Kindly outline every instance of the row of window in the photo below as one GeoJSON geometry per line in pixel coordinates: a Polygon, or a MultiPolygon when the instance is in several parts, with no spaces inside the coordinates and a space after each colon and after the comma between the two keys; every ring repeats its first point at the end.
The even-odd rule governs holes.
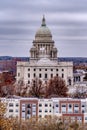
{"type": "Polygon", "coordinates": [[[29,108],[31,108],[32,105],[32,108],[36,108],[36,104],[22,104],[22,108],[26,108],[24,107],[29,108]]]}
{"type": "MultiPolygon", "coordinates": [[[[79,113],[79,111],[78,110],[74,110],[74,112],[72,111],[67,111],[67,113],[79,113]]],[[[53,112],[50,110],[46,110],[43,112],[47,113],[48,112],[53,112]]],[[[66,110],[61,110],[62,113],[66,113],[66,110]]],[[[43,111],[40,109],[39,112],[40,113],[43,111]]],[[[58,111],[55,112],[58,113],[58,111]]],[[[84,113],[84,111],[81,112],[84,113]]]]}
{"type": "Polygon", "coordinates": [[[36,110],[33,111],[29,110],[25,111],[26,110],[22,110],[22,113],[25,113],[26,111],[26,114],[36,113],[36,110]]]}
{"type": "MultiPolygon", "coordinates": [[[[44,104],[45,107],[51,106],[50,107],[53,105],[49,104],[44,104]]],[[[71,108],[72,108],[73,105],[72,104],[68,104],[68,107],[71,108]]],[[[74,107],[79,107],[79,104],[74,104],[74,107]]],[[[64,104],[60,105],[65,108],[67,106],[64,104]]],[[[58,103],[57,105],[56,103],[55,107],[59,107],[58,103]]],[[[39,104],[39,107],[42,107],[42,104],[39,104]]],[[[82,107],[85,107],[83,104],[82,107]]],[[[53,107],[54,109],[54,106],[53,107]]]]}
{"type": "MultiPolygon", "coordinates": [[[[39,115],[39,118],[42,118],[42,115],[39,115]]],[[[48,115],[43,116],[46,118],[48,115]]]]}
{"type": "MultiPolygon", "coordinates": [[[[14,110],[13,109],[9,109],[9,112],[13,112],[14,110]]],[[[15,112],[18,112],[18,109],[16,109],[15,112]]]]}
{"type": "MultiPolygon", "coordinates": [[[[63,110],[60,111],[63,113],[78,113],[80,112],[77,110],[72,111],[68,111],[66,112],[66,109],[65,111],[63,110]]],[[[83,113],[83,112],[82,111],[82,113],[83,113]]]]}
{"type": "MultiPolygon", "coordinates": [[[[43,105],[46,107],[48,107],[48,105],[48,104],[43,105]]],[[[42,107],[42,104],[39,104],[39,107],[42,107]]],[[[50,108],[51,106],[51,104],[49,104],[50,108]]]]}
{"type": "MultiPolygon", "coordinates": [[[[48,110],[43,111],[46,113],[48,112],[48,110]]],[[[39,110],[39,112],[42,112],[42,110],[39,110]]],[[[49,110],[50,113],[52,111],[50,110],[49,110]]]]}
{"type": "MultiPolygon", "coordinates": [[[[48,78],[48,74],[45,74],[44,77],[46,80],[48,78]]],[[[42,78],[42,74],[40,72],[39,77],[40,78],[42,78]]],[[[30,73],[28,73],[28,78],[30,78],[30,73]]],[[[34,73],[33,75],[35,79],[36,75],[36,74],[34,73]]],[[[53,74],[51,74],[50,77],[53,78],[53,74]]],[[[64,74],[62,74],[62,78],[64,78],[64,74]]],[[[28,80],[28,84],[30,84],[30,80],[28,80]]],[[[55,75],[58,76],[58,74],[55,75]]]]}
{"type": "MultiPolygon", "coordinates": [[[[79,105],[78,104],[74,104],[74,107],[79,107],[79,105]]],[[[71,108],[72,106],[72,104],[69,104],[68,107],[71,108]]],[[[66,107],[66,105],[62,105],[62,107],[66,107]]]]}
{"type": "MultiPolygon", "coordinates": [[[[13,107],[14,105],[13,103],[9,103],[9,107],[13,107]]],[[[20,105],[18,103],[16,104],[15,105],[17,107],[20,105]]]]}
{"type": "MultiPolygon", "coordinates": [[[[36,71],[35,67],[33,70],[34,71],[36,71]]],[[[42,71],[41,67],[39,70],[40,71],[42,71]]],[[[56,69],[56,71],[59,71],[59,69],[56,69]]],[[[60,69],[63,71],[64,71],[64,69],[60,69]]],[[[30,71],[30,68],[27,70],[30,71]]],[[[48,69],[45,69],[46,72],[48,69]]],[[[52,72],[54,69],[51,69],[52,72]]]]}
{"type": "MultiPolygon", "coordinates": [[[[49,107],[47,106],[51,107],[53,105],[51,104],[44,104],[45,107],[49,107]]],[[[27,104],[26,108],[27,106],[27,108],[31,108],[31,106],[31,104],[27,104]]],[[[74,107],[79,107],[79,104],[74,104],[74,107]]],[[[68,107],[71,108],[72,108],[72,104],[69,104],[68,107]]],[[[36,104],[34,105],[32,105],[32,107],[35,107],[36,109],[36,104]]],[[[62,107],[66,107],[65,103],[64,105],[63,103],[62,107]]],[[[42,104],[39,104],[39,107],[42,107],[42,104]]],[[[59,107],[57,103],[55,106],[55,107],[59,107]]],[[[9,104],[9,106],[13,106],[13,104],[9,104]]],[[[85,107],[83,104],[82,107],[85,107]]],[[[17,105],[17,104],[16,103],[16,105],[17,105]]]]}
{"type": "MultiPolygon", "coordinates": [[[[43,106],[48,107],[49,105],[49,107],[53,106],[50,104],[46,104],[43,106]]],[[[39,107],[42,107],[42,104],[39,104],[39,107]]],[[[58,104],[54,105],[57,107],[58,107],[58,104]]]]}
{"type": "MultiPolygon", "coordinates": [[[[44,76],[45,79],[48,78],[48,74],[46,72],[44,76]]],[[[42,78],[42,74],[40,72],[39,74],[39,78],[42,78]]],[[[34,73],[33,75],[34,79],[36,77],[36,73],[34,73]]],[[[28,73],[28,78],[30,78],[30,73],[28,73]]],[[[64,78],[64,74],[62,72],[62,78],[64,78]]],[[[53,74],[51,74],[50,77],[53,78],[53,74]]],[[[55,75],[58,76],[58,74],[55,75]]]]}

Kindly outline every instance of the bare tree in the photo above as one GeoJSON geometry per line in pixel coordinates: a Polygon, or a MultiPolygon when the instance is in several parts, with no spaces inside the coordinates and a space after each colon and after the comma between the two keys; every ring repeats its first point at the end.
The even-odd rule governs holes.
{"type": "Polygon", "coordinates": [[[16,83],[15,83],[14,87],[15,85],[15,94],[19,96],[26,96],[27,90],[29,86],[26,84],[25,84],[23,79],[22,78],[16,83]]]}
{"type": "Polygon", "coordinates": [[[30,95],[36,97],[42,97],[44,94],[44,88],[41,80],[37,78],[35,78],[34,80],[33,78],[30,88],[30,95]]]}
{"type": "Polygon", "coordinates": [[[14,86],[13,85],[10,85],[6,86],[1,86],[0,95],[2,97],[8,96],[9,95],[13,95],[14,93],[14,86]]]}
{"type": "Polygon", "coordinates": [[[65,83],[65,81],[60,77],[57,76],[53,77],[53,78],[49,80],[47,88],[46,97],[53,95],[54,95],[61,97],[66,97],[67,95],[68,89],[65,83]]]}

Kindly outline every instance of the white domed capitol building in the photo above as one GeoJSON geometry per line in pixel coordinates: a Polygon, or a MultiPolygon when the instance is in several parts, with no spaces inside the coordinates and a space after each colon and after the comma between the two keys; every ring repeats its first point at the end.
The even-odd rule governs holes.
{"type": "Polygon", "coordinates": [[[58,51],[56,47],[55,46],[53,39],[52,41],[52,36],[51,32],[47,26],[46,27],[46,22],[44,16],[43,17],[41,27],[38,29],[35,35],[35,40],[33,40],[33,44],[31,49],[30,50],[30,60],[26,62],[17,62],[17,81],[20,81],[18,80],[23,79],[25,84],[29,84],[30,86],[32,79],[34,79],[36,77],[40,79],[44,82],[50,79],[55,76],[59,76],[63,78],[65,81],[67,86],[68,85],[73,85],[73,63],[71,62],[59,62],[58,59],[57,55],[58,51]]]}

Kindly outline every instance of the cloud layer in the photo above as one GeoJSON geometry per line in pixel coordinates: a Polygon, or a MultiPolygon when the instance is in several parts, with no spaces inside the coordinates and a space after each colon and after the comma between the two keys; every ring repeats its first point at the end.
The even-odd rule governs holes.
{"type": "Polygon", "coordinates": [[[0,0],[0,55],[22,56],[29,56],[29,50],[32,45],[32,42],[34,38],[36,32],[39,27],[40,27],[43,14],[45,14],[47,26],[49,27],[52,33],[55,44],[59,51],[59,56],[71,56],[71,57],[75,56],[82,57],[86,57],[87,55],[87,6],[87,0],[50,0],[52,1],[46,0],[34,0],[36,1],[28,0],[0,0]]]}

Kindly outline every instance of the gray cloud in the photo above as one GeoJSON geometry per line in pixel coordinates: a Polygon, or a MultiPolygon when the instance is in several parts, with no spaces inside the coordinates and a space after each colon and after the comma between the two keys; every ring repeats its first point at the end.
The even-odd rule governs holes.
{"type": "Polygon", "coordinates": [[[32,45],[32,41],[38,28],[40,27],[41,23],[42,15],[45,13],[47,26],[49,27],[53,35],[53,40],[55,41],[55,45],[58,47],[59,51],[59,56],[86,56],[87,54],[86,50],[87,46],[87,0],[50,0],[52,1],[46,0],[34,0],[36,1],[28,0],[4,0],[0,0],[0,55],[4,55],[21,56],[28,56],[29,50],[32,45]],[[81,50],[83,49],[84,51],[81,50]]]}

